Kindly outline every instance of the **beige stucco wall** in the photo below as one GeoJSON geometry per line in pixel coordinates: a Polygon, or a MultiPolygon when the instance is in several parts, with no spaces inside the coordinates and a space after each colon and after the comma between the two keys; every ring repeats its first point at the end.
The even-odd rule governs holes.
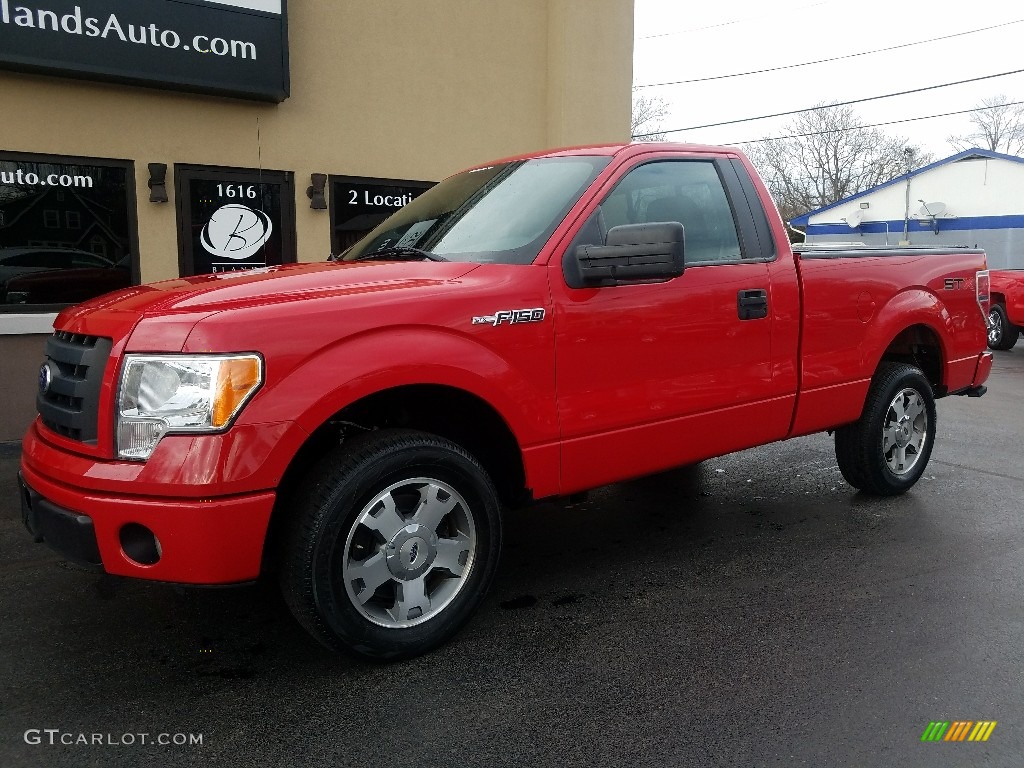
{"type": "MultiPolygon", "coordinates": [[[[4,113],[0,150],[134,160],[141,274],[145,283],[178,275],[178,251],[172,168],[177,163],[295,171],[297,246],[300,261],[322,260],[330,251],[330,213],[311,210],[305,192],[311,173],[436,180],[464,166],[521,152],[565,145],[628,141],[631,105],[633,0],[519,0],[509,3],[464,0],[375,0],[371,2],[292,0],[288,10],[291,96],[278,105],[0,71],[0,99],[4,113]],[[169,204],[149,204],[147,162],[167,163],[169,204]]],[[[34,408],[32,386],[42,353],[41,339],[6,335],[4,314],[0,314],[0,357],[4,389],[14,397],[0,411],[0,441],[18,439],[34,408]],[[30,382],[14,388],[14,380],[30,382]]]]}

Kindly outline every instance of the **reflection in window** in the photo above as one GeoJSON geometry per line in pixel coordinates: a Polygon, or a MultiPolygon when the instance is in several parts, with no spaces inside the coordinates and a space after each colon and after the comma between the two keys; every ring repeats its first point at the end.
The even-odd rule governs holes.
{"type": "Polygon", "coordinates": [[[0,152],[0,310],[22,311],[76,303],[131,285],[133,209],[129,209],[129,167],[128,163],[97,164],[0,152]],[[76,186],[61,189],[39,182],[55,175],[73,180],[76,186]]]}
{"type": "Polygon", "coordinates": [[[713,164],[705,161],[666,161],[642,165],[627,174],[601,205],[606,228],[624,224],[678,221],[684,225],[685,259],[687,263],[730,261],[742,258],[733,214],[721,182],[713,164]]]}
{"type": "Polygon", "coordinates": [[[90,240],[90,245],[89,250],[93,253],[105,257],[107,256],[107,243],[103,238],[97,235],[90,240]]]}
{"type": "Polygon", "coordinates": [[[594,174],[594,167],[589,158],[573,159],[555,163],[526,162],[513,168],[476,201],[432,248],[435,253],[448,256],[461,253],[514,251],[536,241],[553,226],[552,211],[563,211],[569,203],[574,202],[594,174]]]}
{"type": "Polygon", "coordinates": [[[541,247],[589,185],[609,161],[609,157],[580,155],[509,162],[463,172],[449,178],[425,192],[382,223],[344,255],[343,259],[360,259],[382,248],[410,246],[426,250],[450,260],[483,263],[528,264],[535,260],[541,247]]]}

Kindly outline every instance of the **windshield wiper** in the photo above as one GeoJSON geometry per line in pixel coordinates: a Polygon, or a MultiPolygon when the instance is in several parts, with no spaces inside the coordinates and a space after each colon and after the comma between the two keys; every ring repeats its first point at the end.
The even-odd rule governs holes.
{"type": "Polygon", "coordinates": [[[440,262],[449,261],[446,258],[422,249],[410,246],[395,246],[384,248],[355,257],[352,261],[375,260],[389,260],[398,261],[419,259],[440,262]]]}

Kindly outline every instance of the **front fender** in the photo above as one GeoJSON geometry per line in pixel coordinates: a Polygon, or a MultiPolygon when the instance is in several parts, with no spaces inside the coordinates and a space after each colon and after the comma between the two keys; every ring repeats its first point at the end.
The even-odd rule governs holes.
{"type": "Polygon", "coordinates": [[[377,392],[408,385],[441,385],[463,390],[490,404],[509,426],[522,448],[554,439],[557,435],[551,342],[536,329],[524,327],[508,330],[520,335],[516,344],[500,351],[471,336],[446,329],[412,326],[374,329],[342,339],[303,360],[283,376],[268,383],[252,402],[238,423],[292,420],[310,434],[342,408],[377,392]]]}

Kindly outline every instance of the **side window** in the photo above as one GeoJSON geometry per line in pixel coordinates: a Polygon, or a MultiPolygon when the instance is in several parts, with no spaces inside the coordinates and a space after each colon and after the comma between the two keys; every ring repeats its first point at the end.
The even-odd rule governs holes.
{"type": "Polygon", "coordinates": [[[742,257],[733,213],[721,181],[713,163],[707,160],[654,162],[637,167],[628,173],[602,203],[601,214],[606,228],[627,224],[675,221],[682,223],[685,235],[685,262],[692,263],[735,261],[742,257]]]}

